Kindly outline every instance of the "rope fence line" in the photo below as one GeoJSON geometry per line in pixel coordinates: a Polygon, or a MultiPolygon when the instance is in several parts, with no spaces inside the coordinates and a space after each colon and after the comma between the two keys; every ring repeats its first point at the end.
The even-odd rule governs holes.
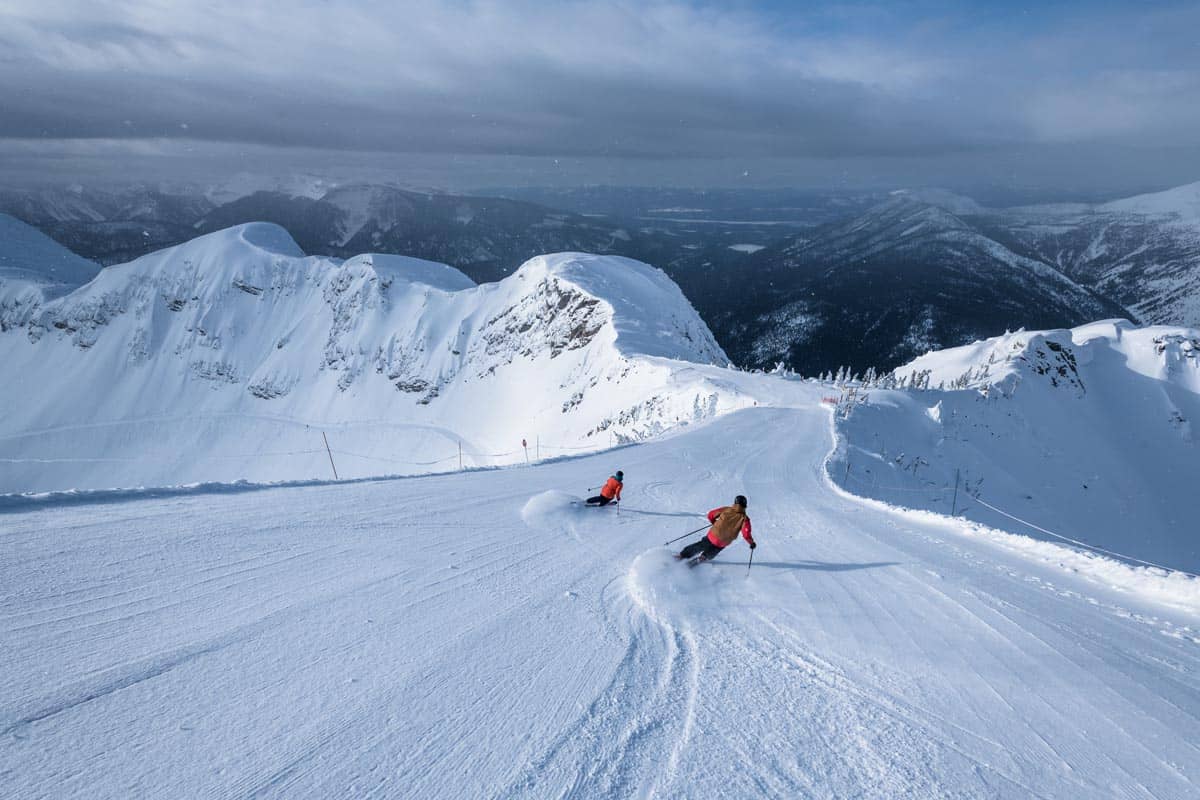
{"type": "Polygon", "coordinates": [[[458,459],[457,455],[449,456],[444,458],[427,461],[415,461],[379,456],[375,456],[351,452],[335,448],[331,448],[331,452],[342,455],[368,460],[422,466],[430,466],[458,459]]]}
{"type": "MultiPolygon", "coordinates": [[[[529,450],[545,449],[570,452],[598,452],[605,447],[598,441],[594,446],[568,446],[539,442],[535,445],[516,450],[491,453],[474,451],[463,448],[460,441],[455,453],[442,458],[427,460],[414,460],[356,452],[334,447],[320,447],[281,451],[265,451],[253,453],[209,453],[199,457],[204,460],[249,460],[262,458],[310,455],[333,454],[377,462],[415,466],[433,466],[464,459],[503,458],[525,455],[528,459],[529,450]]],[[[77,457],[0,457],[0,464],[104,463],[171,463],[179,460],[183,455],[167,456],[147,454],[136,456],[77,457]]],[[[535,460],[541,461],[539,453],[535,460]]],[[[196,459],[195,455],[186,458],[196,459]]]]}
{"type": "Polygon", "coordinates": [[[1200,575],[1183,570],[1140,559],[1083,542],[1052,531],[1011,514],[987,502],[980,497],[974,497],[978,502],[992,510],[1008,518],[1021,523],[1046,534],[1089,550],[1163,570],[1167,572],[1177,572],[1195,578],[1200,578],[1200,575]]]}
{"type": "MultiPolygon", "coordinates": [[[[1181,569],[1171,567],[1131,556],[1084,542],[1064,535],[1035,524],[1010,513],[986,501],[977,493],[964,491],[964,495],[997,513],[1005,517],[1060,540],[1067,542],[1079,548],[1109,556],[1125,561],[1162,570],[1168,573],[1177,573],[1193,578],[1200,579],[1200,575],[1181,569]]],[[[931,485],[923,489],[879,485],[866,481],[851,473],[847,470],[844,476],[867,488],[916,494],[927,495],[953,491],[956,487],[944,486],[940,487],[931,485]]]]}
{"type": "MultiPolygon", "coordinates": [[[[127,457],[37,457],[15,458],[0,457],[0,463],[17,464],[29,463],[116,462],[169,462],[177,459],[161,456],[127,457]]],[[[235,454],[206,454],[200,457],[206,459],[248,459],[299,455],[322,454],[326,452],[323,448],[285,451],[275,451],[235,454]]],[[[443,458],[425,461],[417,461],[353,452],[334,447],[330,450],[336,454],[369,460],[396,463],[419,465],[431,465],[458,459],[457,453],[443,458]]],[[[518,450],[495,453],[484,453],[465,450],[461,454],[465,457],[480,458],[498,458],[523,454],[523,450],[518,450]]],[[[554,449],[597,452],[596,448],[588,447],[569,448],[563,447],[554,449]]]]}
{"type": "MultiPolygon", "coordinates": [[[[23,463],[60,463],[83,462],[142,462],[149,461],[164,462],[177,460],[173,458],[147,456],[136,457],[62,457],[34,458],[0,458],[0,463],[18,464],[23,463]]],[[[209,454],[202,457],[208,459],[246,459],[323,453],[325,449],[305,449],[303,450],[264,452],[249,454],[209,454]]]]}

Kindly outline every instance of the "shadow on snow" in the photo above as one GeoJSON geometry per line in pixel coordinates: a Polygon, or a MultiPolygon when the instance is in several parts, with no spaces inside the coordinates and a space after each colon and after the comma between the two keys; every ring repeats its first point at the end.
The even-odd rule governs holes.
{"type": "Polygon", "coordinates": [[[621,505],[621,512],[624,513],[651,516],[701,519],[705,518],[705,514],[697,512],[662,512],[633,509],[621,505]]]}
{"type": "MultiPolygon", "coordinates": [[[[775,562],[767,561],[763,562],[755,561],[752,566],[756,568],[806,570],[834,572],[858,570],[894,566],[901,562],[836,563],[802,560],[791,562],[775,562]]],[[[746,568],[746,562],[726,561],[713,560],[712,565],[717,566],[726,566],[746,568]]]]}

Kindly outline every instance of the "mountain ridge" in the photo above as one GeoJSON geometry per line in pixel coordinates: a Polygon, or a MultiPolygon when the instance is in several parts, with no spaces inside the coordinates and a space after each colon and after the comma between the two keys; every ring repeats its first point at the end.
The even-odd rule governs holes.
{"type": "Polygon", "coordinates": [[[335,429],[338,446],[355,455],[340,474],[379,474],[380,469],[427,471],[420,462],[452,459],[462,445],[466,464],[512,463],[525,457],[514,445],[523,438],[570,450],[597,450],[706,419],[752,402],[743,392],[705,372],[702,365],[725,365],[727,357],[677,287],[660,270],[628,259],[572,253],[537,256],[500,283],[477,285],[450,266],[386,255],[365,255],[345,260],[305,255],[285,229],[267,222],[226,229],[103,271],[91,283],[41,307],[31,318],[0,335],[0,356],[19,379],[0,394],[0,438],[8,460],[0,466],[0,485],[10,490],[172,483],[240,477],[274,479],[320,475],[323,455],[315,451],[297,459],[256,459],[255,452],[312,451],[315,425],[335,429]]]}

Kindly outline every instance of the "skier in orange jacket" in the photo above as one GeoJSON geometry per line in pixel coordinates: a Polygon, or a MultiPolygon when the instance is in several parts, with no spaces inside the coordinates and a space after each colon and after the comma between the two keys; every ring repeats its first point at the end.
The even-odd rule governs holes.
{"type": "Polygon", "coordinates": [[[617,470],[614,475],[609,477],[602,488],[600,494],[586,500],[586,505],[591,505],[604,506],[611,502],[615,501],[619,502],[622,489],[623,489],[623,471],[617,470]]]}
{"type": "Polygon", "coordinates": [[[707,518],[712,525],[705,537],[689,545],[676,555],[676,559],[691,559],[695,556],[697,562],[712,560],[726,547],[735,541],[739,533],[745,538],[752,550],[757,546],[753,538],[750,519],[746,513],[747,501],[746,496],[738,495],[732,505],[717,508],[708,512],[707,518]]]}

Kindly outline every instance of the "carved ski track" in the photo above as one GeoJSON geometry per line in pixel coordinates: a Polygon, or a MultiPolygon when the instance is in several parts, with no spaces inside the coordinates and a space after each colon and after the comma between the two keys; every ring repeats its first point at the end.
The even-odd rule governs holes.
{"type": "Polygon", "coordinates": [[[690,731],[699,671],[696,649],[690,634],[649,618],[624,592],[613,589],[616,579],[604,587],[602,600],[609,623],[622,618],[626,649],[609,682],[571,726],[562,732],[538,757],[524,766],[518,779],[497,796],[541,798],[614,797],[654,797],[661,778],[671,779],[690,731]],[[659,741],[671,743],[665,763],[659,741]],[[647,687],[644,676],[651,672],[657,676],[653,684],[647,687]]]}
{"type": "Polygon", "coordinates": [[[820,465],[824,413],[756,410],[680,438],[626,449],[619,466],[655,482],[626,488],[638,508],[708,508],[737,485],[751,498],[759,558],[747,574],[743,542],[705,570],[679,570],[660,543],[699,524],[653,516],[558,513],[541,526],[516,512],[542,486],[577,491],[614,467],[612,454],[527,469],[233,496],[132,501],[88,524],[89,507],[17,513],[33,544],[37,522],[81,521],[62,553],[17,550],[27,586],[3,599],[1,626],[23,624],[14,662],[34,676],[44,663],[56,672],[0,694],[0,771],[22,796],[116,796],[135,784],[153,794],[255,797],[1121,797],[1188,797],[1200,752],[1188,735],[1197,729],[1199,661],[1190,642],[1161,635],[1174,618],[1126,602],[1128,614],[1092,604],[1080,582],[915,522],[902,523],[825,490],[820,465]],[[41,639],[31,622],[79,615],[93,626],[57,623],[41,639]],[[60,569],[61,595],[36,580],[44,564],[60,569]],[[88,676],[92,652],[124,662],[88,676]],[[166,507],[186,523],[159,534],[166,507]],[[387,583],[356,584],[365,569],[387,583]],[[788,436],[755,437],[763,424],[788,436]]]}

